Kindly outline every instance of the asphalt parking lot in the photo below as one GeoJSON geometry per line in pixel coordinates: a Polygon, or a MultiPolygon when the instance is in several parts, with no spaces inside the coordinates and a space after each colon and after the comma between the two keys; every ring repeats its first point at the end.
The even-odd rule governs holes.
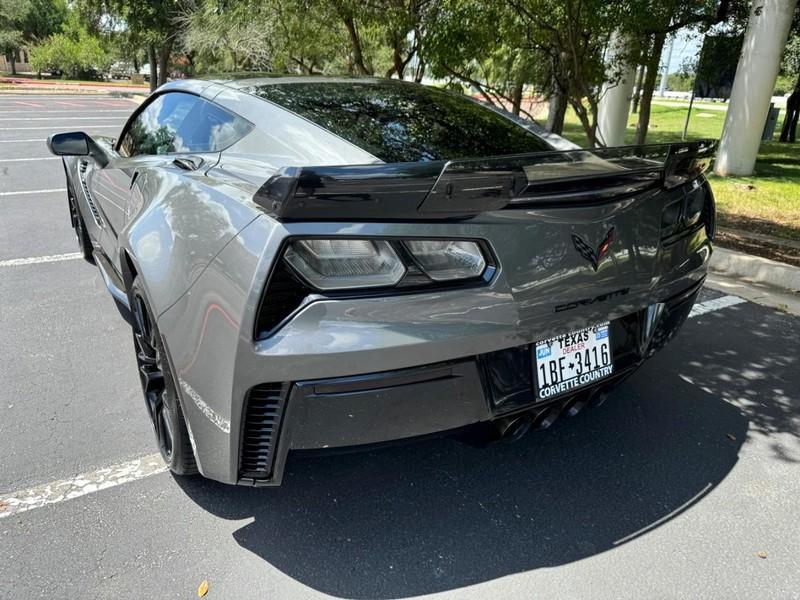
{"type": "Polygon", "coordinates": [[[43,140],[52,132],[79,128],[93,135],[116,136],[135,103],[123,97],[0,95],[0,598],[193,598],[201,581],[209,580],[208,598],[402,598],[431,594],[463,598],[800,597],[800,319],[708,288],[702,292],[700,307],[671,346],[644,366],[603,405],[510,444],[478,450],[444,438],[364,453],[292,457],[280,489],[233,488],[200,479],[177,480],[160,468],[138,384],[129,328],[120,318],[96,268],[80,260],[68,217],[64,176],[59,160],[49,156],[43,140]],[[95,491],[101,478],[115,485],[95,491]],[[27,507],[15,501],[35,497],[27,507]]]}

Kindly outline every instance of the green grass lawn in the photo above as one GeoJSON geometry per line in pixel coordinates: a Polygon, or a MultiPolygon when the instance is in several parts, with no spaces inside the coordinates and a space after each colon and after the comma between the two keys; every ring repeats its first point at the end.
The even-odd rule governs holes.
{"type": "MultiPolygon", "coordinates": [[[[757,161],[754,176],[721,178],[711,174],[710,179],[716,197],[720,223],[735,228],[769,234],[785,238],[800,240],[800,143],[786,144],[773,141],[762,144],[757,161]]],[[[677,141],[681,139],[688,103],[681,105],[671,101],[669,106],[654,104],[652,108],[651,123],[647,139],[649,143],[677,141]]],[[[709,138],[719,138],[724,122],[726,111],[712,108],[717,105],[694,106],[687,134],[688,139],[709,138]]],[[[568,112],[564,136],[581,145],[587,145],[586,137],[576,117],[568,112]]],[[[630,115],[626,143],[633,143],[637,115],[630,115]]],[[[775,133],[780,131],[780,121],[775,133]]]]}

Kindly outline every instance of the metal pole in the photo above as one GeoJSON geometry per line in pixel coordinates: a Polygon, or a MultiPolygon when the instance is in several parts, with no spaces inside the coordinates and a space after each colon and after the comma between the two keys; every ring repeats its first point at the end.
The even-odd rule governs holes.
{"type": "Polygon", "coordinates": [[[693,86],[692,92],[690,97],[690,101],[686,117],[681,140],[686,141],[688,127],[691,113],[695,96],[695,87],[693,86]]]}

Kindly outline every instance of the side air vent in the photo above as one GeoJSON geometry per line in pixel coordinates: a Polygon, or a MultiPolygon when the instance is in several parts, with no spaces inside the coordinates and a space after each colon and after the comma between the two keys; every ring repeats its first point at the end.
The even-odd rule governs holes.
{"type": "Polygon", "coordinates": [[[291,273],[284,263],[283,259],[279,259],[279,263],[275,268],[263,293],[255,326],[255,339],[263,339],[269,336],[274,329],[288,316],[297,309],[305,298],[311,293],[310,289],[291,273]]]}
{"type": "Polygon", "coordinates": [[[283,405],[284,385],[280,383],[255,385],[248,393],[246,400],[241,444],[240,465],[240,478],[264,480],[271,476],[272,467],[283,405]]]}
{"type": "Polygon", "coordinates": [[[90,193],[86,182],[85,175],[88,167],[88,163],[81,160],[79,170],[80,172],[79,177],[83,191],[94,220],[98,226],[102,226],[102,222],[99,211],[90,193]]]}

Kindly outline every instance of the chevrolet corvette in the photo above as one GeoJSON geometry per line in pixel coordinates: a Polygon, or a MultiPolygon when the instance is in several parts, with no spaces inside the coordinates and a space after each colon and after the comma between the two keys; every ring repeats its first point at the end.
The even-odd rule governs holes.
{"type": "Polygon", "coordinates": [[[597,403],[677,334],[704,282],[714,237],[715,201],[704,175],[715,147],[712,140],[585,150],[530,123],[464,95],[401,81],[376,79],[269,77],[226,81],[183,80],[162,85],[130,117],[115,140],[73,131],[51,135],[47,147],[64,161],[71,223],[84,258],[95,265],[131,329],[145,403],[161,454],[175,475],[196,474],[231,484],[280,485],[289,453],[299,450],[354,447],[431,435],[472,435],[485,440],[512,440],[597,403]]]}

